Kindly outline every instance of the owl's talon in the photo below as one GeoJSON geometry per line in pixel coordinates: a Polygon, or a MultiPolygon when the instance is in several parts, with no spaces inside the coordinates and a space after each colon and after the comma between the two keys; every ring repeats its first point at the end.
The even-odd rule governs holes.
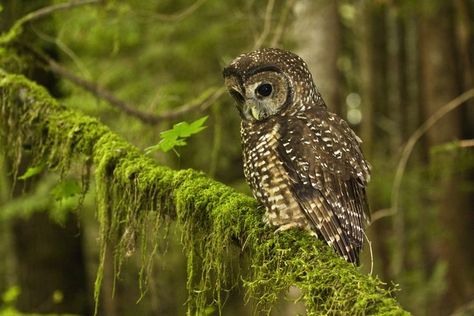
{"type": "Polygon", "coordinates": [[[283,231],[293,228],[298,227],[299,226],[295,223],[289,223],[278,227],[274,232],[276,234],[283,231]]]}

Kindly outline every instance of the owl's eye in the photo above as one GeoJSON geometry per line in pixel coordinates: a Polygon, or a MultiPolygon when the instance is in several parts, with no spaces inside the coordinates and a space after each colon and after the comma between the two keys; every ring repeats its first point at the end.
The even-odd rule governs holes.
{"type": "Polygon", "coordinates": [[[260,85],[256,88],[255,93],[261,96],[265,97],[269,96],[272,92],[272,85],[267,83],[266,83],[260,85]]]}

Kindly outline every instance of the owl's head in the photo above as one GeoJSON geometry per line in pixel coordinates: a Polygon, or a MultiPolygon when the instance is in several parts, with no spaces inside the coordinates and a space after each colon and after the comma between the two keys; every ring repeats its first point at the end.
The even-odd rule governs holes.
{"type": "Polygon", "coordinates": [[[240,55],[227,66],[223,72],[226,86],[232,96],[236,101],[242,119],[252,121],[261,121],[276,114],[282,113],[295,104],[313,105],[320,96],[315,86],[311,75],[305,62],[298,56],[290,52],[273,48],[265,48],[240,55]]]}

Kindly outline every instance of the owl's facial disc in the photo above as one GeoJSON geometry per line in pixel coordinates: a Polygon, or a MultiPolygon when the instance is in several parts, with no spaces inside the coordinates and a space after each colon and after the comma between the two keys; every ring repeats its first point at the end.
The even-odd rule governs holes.
{"type": "Polygon", "coordinates": [[[280,112],[288,103],[290,96],[290,88],[288,78],[282,73],[271,70],[263,70],[265,71],[257,72],[249,78],[242,84],[245,88],[245,103],[243,108],[245,116],[248,119],[256,121],[261,121],[280,112]]]}
{"type": "Polygon", "coordinates": [[[273,99],[272,99],[274,91],[273,86],[271,83],[264,81],[258,81],[251,84],[246,87],[246,92],[247,90],[245,101],[243,108],[244,115],[246,119],[260,121],[265,119],[271,115],[276,113],[276,107],[273,99]]]}
{"type": "Polygon", "coordinates": [[[243,120],[253,121],[261,121],[281,111],[290,100],[290,87],[289,82],[285,75],[279,72],[270,70],[265,70],[260,72],[256,72],[245,80],[232,76],[227,77],[225,82],[231,96],[236,100],[238,109],[243,120]]]}

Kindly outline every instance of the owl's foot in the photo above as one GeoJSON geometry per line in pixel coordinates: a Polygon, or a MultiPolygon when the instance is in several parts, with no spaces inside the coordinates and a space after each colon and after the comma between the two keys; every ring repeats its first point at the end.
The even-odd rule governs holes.
{"type": "Polygon", "coordinates": [[[319,238],[316,232],[308,225],[309,226],[304,226],[298,223],[290,223],[279,226],[274,232],[275,234],[292,228],[296,228],[303,229],[309,233],[312,236],[319,238]]]}
{"type": "Polygon", "coordinates": [[[274,232],[276,234],[283,231],[284,231],[292,228],[299,227],[301,226],[296,223],[289,223],[278,227],[274,232]]]}

